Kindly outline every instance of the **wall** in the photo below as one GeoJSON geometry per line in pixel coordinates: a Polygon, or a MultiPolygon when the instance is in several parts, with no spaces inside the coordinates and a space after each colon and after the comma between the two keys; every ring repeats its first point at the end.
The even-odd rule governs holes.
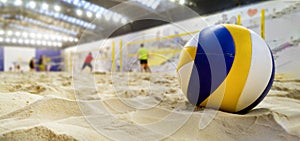
{"type": "Polygon", "coordinates": [[[64,70],[65,68],[65,64],[63,59],[61,55],[61,50],[49,49],[38,49],[26,47],[21,47],[8,46],[4,47],[0,47],[0,71],[17,71],[15,66],[20,65],[21,68],[18,71],[29,71],[29,63],[30,59],[35,58],[37,62],[40,57],[40,55],[45,55],[50,58],[51,58],[51,61],[47,64],[51,65],[50,70],[51,71],[57,71],[64,70]],[[3,65],[3,70],[1,70],[1,65],[3,65]]]}
{"type": "Polygon", "coordinates": [[[26,71],[30,70],[28,65],[31,58],[35,57],[35,49],[31,48],[15,47],[4,47],[4,71],[16,70],[14,69],[16,65],[20,65],[21,69],[21,70],[26,71]]]}

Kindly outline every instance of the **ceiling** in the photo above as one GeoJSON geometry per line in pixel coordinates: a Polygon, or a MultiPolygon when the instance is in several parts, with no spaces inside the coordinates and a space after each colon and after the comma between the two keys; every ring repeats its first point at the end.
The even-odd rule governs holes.
{"type": "Polygon", "coordinates": [[[64,48],[75,45],[94,41],[109,37],[112,37],[137,31],[164,24],[171,22],[179,21],[201,15],[205,15],[216,12],[221,11],[239,6],[257,2],[257,0],[169,0],[83,0],[45,0],[41,1],[33,0],[0,0],[0,45],[5,46],[20,46],[50,48],[64,48]]]}

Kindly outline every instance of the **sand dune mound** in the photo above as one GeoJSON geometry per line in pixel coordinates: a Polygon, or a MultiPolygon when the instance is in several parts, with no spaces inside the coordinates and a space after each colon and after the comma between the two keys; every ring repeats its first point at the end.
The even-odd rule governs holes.
{"type": "Polygon", "coordinates": [[[0,116],[4,114],[6,114],[14,111],[20,109],[25,108],[23,107],[27,106],[36,101],[43,98],[42,96],[34,95],[29,93],[23,92],[14,92],[12,93],[0,93],[0,98],[2,102],[0,102],[0,116]]]}
{"type": "Polygon", "coordinates": [[[4,93],[15,92],[24,92],[43,96],[50,95],[56,95],[54,96],[70,99],[75,100],[74,93],[73,95],[74,90],[72,86],[72,77],[67,73],[39,73],[38,75],[35,73],[29,72],[28,72],[20,74],[18,73],[7,73],[0,75],[0,88],[1,86],[0,92],[4,93]]]}
{"type": "Polygon", "coordinates": [[[0,137],[0,140],[15,141],[21,140],[30,141],[77,141],[76,139],[70,136],[63,134],[58,134],[47,128],[42,126],[39,126],[35,127],[27,129],[23,129],[17,130],[2,134],[0,137]]]}
{"type": "Polygon", "coordinates": [[[300,80],[296,79],[297,80],[283,80],[275,81],[271,90],[273,90],[273,92],[268,95],[270,96],[287,97],[290,98],[300,100],[300,89],[299,84],[300,80]]]}
{"type": "Polygon", "coordinates": [[[45,98],[35,102],[23,108],[17,110],[13,112],[1,116],[0,119],[13,118],[21,119],[28,118],[39,118],[45,120],[51,120],[60,119],[72,116],[77,116],[81,115],[81,113],[77,105],[76,101],[52,97],[45,97],[45,98]]]}
{"type": "Polygon", "coordinates": [[[208,140],[214,141],[225,140],[241,140],[245,141],[262,140],[288,140],[295,141],[300,139],[299,136],[292,135],[289,133],[275,120],[276,114],[268,110],[262,109],[253,111],[246,115],[238,115],[230,114],[222,112],[218,112],[216,117],[212,119],[210,117],[214,111],[212,110],[204,114],[202,112],[198,112],[194,113],[184,126],[177,131],[176,134],[172,135],[171,138],[172,140],[172,137],[177,140],[184,140],[192,136],[193,139],[208,140]],[[210,120],[212,120],[207,126],[203,126],[210,120]]]}

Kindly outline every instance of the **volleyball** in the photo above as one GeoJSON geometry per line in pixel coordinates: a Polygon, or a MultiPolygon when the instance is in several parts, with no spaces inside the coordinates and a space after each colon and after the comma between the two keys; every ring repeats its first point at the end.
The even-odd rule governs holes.
{"type": "Polygon", "coordinates": [[[224,111],[234,113],[245,113],[252,109],[262,101],[269,91],[273,83],[275,70],[274,65],[274,60],[271,51],[265,41],[256,33],[242,26],[225,24],[206,27],[189,40],[184,47],[181,53],[177,67],[177,72],[179,76],[180,85],[183,92],[191,104],[201,106],[218,109],[224,111]]]}

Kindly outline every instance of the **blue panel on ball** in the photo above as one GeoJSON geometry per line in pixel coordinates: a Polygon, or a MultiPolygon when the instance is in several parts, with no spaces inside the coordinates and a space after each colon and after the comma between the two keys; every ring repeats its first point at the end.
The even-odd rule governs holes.
{"type": "Polygon", "coordinates": [[[267,86],[263,92],[257,99],[257,100],[250,105],[244,109],[237,112],[235,113],[243,114],[247,113],[250,110],[259,104],[264,98],[268,93],[272,86],[274,80],[275,72],[275,65],[273,56],[271,52],[271,49],[270,51],[272,59],[272,72],[271,77],[269,81],[267,86]]]}
{"type": "Polygon", "coordinates": [[[201,101],[199,101],[200,94],[199,96],[198,93],[199,95],[200,85],[199,74],[196,66],[194,65],[193,64],[192,72],[190,77],[188,89],[187,94],[187,98],[191,104],[195,105],[199,105],[201,101]]]}
{"type": "Polygon", "coordinates": [[[195,58],[195,64],[193,67],[193,69],[192,74],[190,78],[188,90],[187,95],[188,99],[192,104],[197,105],[198,105],[203,101],[210,95],[211,81],[211,71],[210,69],[208,60],[206,55],[204,54],[197,54],[195,58]]]}
{"type": "Polygon", "coordinates": [[[215,35],[218,39],[219,44],[220,44],[223,51],[224,56],[226,64],[226,70],[227,74],[228,74],[232,66],[235,54],[235,48],[234,41],[229,31],[223,26],[219,25],[219,26],[212,27],[212,31],[213,30],[215,35]]]}
{"type": "Polygon", "coordinates": [[[207,28],[200,32],[199,36],[198,43],[197,53],[195,59],[195,63],[196,69],[193,69],[191,79],[189,83],[189,87],[187,96],[189,100],[192,104],[198,105],[207,98],[210,94],[216,90],[225,79],[231,68],[234,58],[235,51],[234,46],[234,42],[232,37],[230,33],[225,27],[221,26],[217,26],[215,27],[207,28]],[[195,87],[191,87],[192,83],[195,83],[193,76],[199,76],[198,80],[206,80],[196,83],[200,85],[199,89],[199,95],[193,93],[195,87]],[[198,96],[198,100],[194,99],[198,96]],[[196,70],[196,72],[193,71],[196,70]],[[198,74],[194,75],[193,74],[198,74]]]}

